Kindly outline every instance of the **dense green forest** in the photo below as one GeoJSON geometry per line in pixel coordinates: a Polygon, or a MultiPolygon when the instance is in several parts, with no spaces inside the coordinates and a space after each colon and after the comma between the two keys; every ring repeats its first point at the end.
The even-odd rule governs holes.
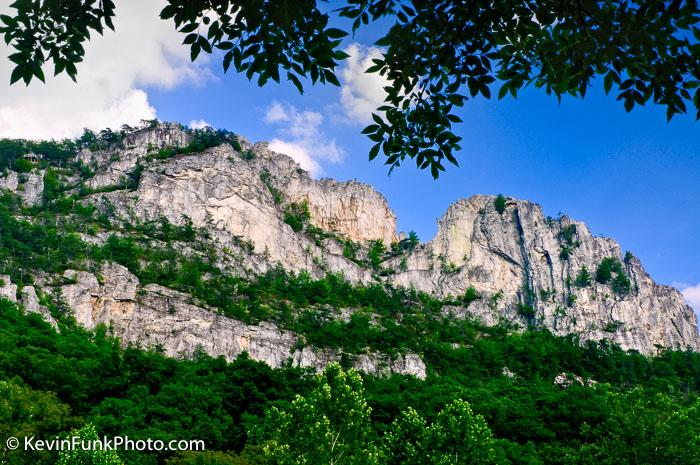
{"type": "MultiPolygon", "coordinates": [[[[473,289],[464,295],[441,300],[410,289],[394,288],[380,282],[363,286],[349,284],[341,275],[329,274],[321,279],[276,268],[257,276],[239,268],[236,253],[253,253],[249,243],[241,239],[234,252],[224,254],[212,243],[205,229],[196,229],[186,217],[176,225],[162,218],[125,221],[82,200],[91,193],[79,187],[92,168],[75,163],[71,157],[82,146],[97,149],[117,142],[130,131],[120,133],[86,134],[82,140],[46,143],[57,150],[34,165],[19,162],[29,150],[39,150],[33,141],[0,141],[0,169],[44,171],[44,199],[38,206],[24,207],[14,193],[0,193],[0,271],[20,286],[34,284],[38,273],[48,273],[60,285],[65,269],[98,270],[103,262],[119,262],[137,276],[141,284],[156,283],[190,294],[200,305],[248,323],[271,321],[298,334],[306,345],[337,349],[344,357],[321,374],[290,366],[275,370],[244,355],[231,362],[199,352],[191,359],[171,359],[156,350],[122,346],[106,326],[89,331],[78,326],[60,297],[41,292],[39,297],[58,321],[58,332],[36,314],[25,314],[20,306],[0,297],[0,438],[32,436],[50,438],[77,430],[83,435],[129,436],[134,439],[203,439],[206,452],[119,453],[77,457],[57,453],[1,450],[0,464],[60,464],[208,465],[231,464],[549,464],[697,465],[700,461],[700,353],[660,349],[655,357],[624,351],[609,342],[583,342],[573,336],[559,338],[540,326],[519,327],[505,321],[493,327],[448,315],[445,305],[467,305],[481,297],[473,289]],[[428,366],[426,380],[400,375],[373,377],[350,370],[354,357],[369,350],[390,354],[417,352],[428,366]],[[81,234],[107,234],[102,244],[84,242],[81,234]],[[332,317],[338,308],[355,309],[348,321],[332,317]],[[65,173],[78,173],[78,179],[67,185],[65,173]]],[[[221,143],[238,144],[232,134],[201,131],[190,147],[154,151],[155,159],[193,153],[221,143]]],[[[359,245],[344,243],[350,255],[380,273],[382,256],[403,254],[403,245],[370,244],[362,261],[356,256],[359,245]]],[[[334,238],[308,225],[298,211],[289,209],[301,233],[315,237],[334,238]]],[[[620,275],[619,264],[606,262],[609,280],[620,275]]],[[[138,179],[138,171],[119,189],[130,189],[138,179]]]]}
{"type": "MultiPolygon", "coordinates": [[[[208,452],[172,454],[121,452],[121,458],[129,464],[224,464],[303,463],[285,460],[283,451],[268,446],[286,441],[294,446],[290,454],[329,454],[322,437],[309,436],[318,420],[325,419],[329,430],[340,430],[350,422],[357,430],[343,442],[348,458],[333,463],[372,463],[365,454],[371,451],[377,463],[648,464],[697,464],[700,459],[700,355],[687,352],[665,352],[654,359],[626,353],[605,344],[580,345],[540,330],[511,335],[503,330],[473,338],[471,347],[457,351],[438,367],[432,366],[427,380],[397,375],[383,378],[342,374],[352,379],[338,381],[340,367],[318,378],[299,368],[272,369],[243,355],[232,363],[200,353],[191,360],[176,360],[131,346],[123,350],[105,327],[91,333],[72,324],[61,325],[60,335],[36,314],[26,315],[13,303],[2,299],[0,306],[0,386],[0,426],[3,437],[31,435],[48,438],[92,423],[101,434],[163,439],[204,439],[208,452]],[[599,382],[589,387],[573,381],[567,388],[553,383],[554,376],[566,369],[599,382]],[[482,451],[478,461],[471,455],[452,462],[448,450],[458,440],[471,442],[463,447],[482,451]],[[465,436],[477,422],[480,433],[471,439],[465,436]],[[404,450],[410,442],[421,445],[416,452],[404,450]],[[365,411],[367,417],[353,418],[349,412],[365,411]],[[330,397],[325,403],[314,400],[323,393],[330,397]],[[449,435],[441,443],[431,435],[449,435]],[[502,367],[508,366],[513,374],[505,375],[502,367]]],[[[14,464],[53,464],[57,459],[53,453],[4,452],[3,461],[14,464]]],[[[329,463],[320,458],[305,463],[329,463]]]]}

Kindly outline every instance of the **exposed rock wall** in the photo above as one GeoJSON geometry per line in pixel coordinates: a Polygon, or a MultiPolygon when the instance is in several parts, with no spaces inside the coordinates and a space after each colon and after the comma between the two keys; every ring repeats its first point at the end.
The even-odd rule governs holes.
{"type": "Polygon", "coordinates": [[[120,191],[98,196],[117,208],[119,214],[126,218],[139,217],[143,219],[163,216],[173,223],[180,223],[186,215],[196,227],[205,227],[224,246],[234,246],[242,240],[251,241],[255,252],[266,260],[248,263],[255,270],[261,272],[278,263],[292,271],[309,270],[315,276],[321,276],[328,272],[342,272],[353,282],[368,282],[371,273],[342,256],[342,248],[318,245],[315,241],[302,234],[295,233],[284,220],[284,206],[276,204],[272,194],[260,176],[260,171],[244,159],[227,144],[193,156],[179,156],[165,161],[150,164],[142,173],[139,185],[135,192],[120,191]]]}
{"type": "MultiPolygon", "coordinates": [[[[623,256],[615,240],[592,236],[585,225],[565,217],[554,220],[546,218],[538,204],[509,198],[504,213],[496,211],[493,196],[476,196],[454,203],[439,221],[436,237],[410,252],[387,260],[380,266],[391,271],[380,278],[400,286],[412,287],[441,297],[462,295],[472,286],[481,297],[467,306],[445,310],[457,315],[472,315],[492,324],[504,319],[525,324],[544,325],[558,334],[576,333],[583,339],[610,339],[627,348],[654,353],[657,346],[700,349],[696,317],[676,289],[655,284],[636,258],[623,256]],[[620,260],[632,285],[629,293],[614,292],[609,284],[592,283],[578,287],[574,280],[585,266],[591,275],[606,256],[620,260]],[[567,239],[562,232],[576,228],[567,239]]],[[[222,247],[238,247],[242,241],[252,244],[255,253],[246,259],[245,267],[260,273],[278,264],[291,271],[307,270],[315,277],[338,271],[354,283],[366,283],[378,278],[372,270],[345,257],[342,243],[328,239],[320,241],[303,232],[295,232],[285,221],[285,204],[307,201],[313,225],[365,245],[365,251],[369,240],[382,239],[387,245],[397,240],[395,216],[383,196],[368,186],[355,182],[315,181],[289,157],[270,151],[264,143],[252,145],[242,140],[243,153],[236,152],[230,145],[222,145],[197,154],[147,162],[135,192],[125,190],[92,196],[91,201],[99,205],[109,204],[122,218],[154,218],[161,215],[177,224],[186,215],[196,227],[205,227],[222,247]]],[[[143,147],[185,143],[184,135],[168,134],[148,133],[134,138],[132,145],[126,144],[115,160],[100,161],[103,173],[125,171],[111,167],[144,153],[143,147]]]]}
{"type": "MultiPolygon", "coordinates": [[[[20,291],[20,302],[26,312],[39,314],[57,330],[57,323],[46,306],[40,305],[34,286],[23,286],[20,291]]],[[[4,298],[12,302],[17,302],[17,292],[18,286],[12,283],[9,276],[5,275],[0,275],[0,298],[4,298]]]]}
{"type": "Polygon", "coordinates": [[[314,180],[289,157],[269,150],[266,143],[259,143],[251,148],[256,156],[252,164],[260,171],[267,170],[271,175],[275,185],[291,202],[300,202],[307,201],[315,225],[329,231],[335,232],[355,241],[382,240],[386,245],[397,240],[395,215],[382,195],[370,186],[356,181],[341,182],[329,179],[314,180]]]}
{"type": "Polygon", "coordinates": [[[6,189],[19,195],[25,205],[32,206],[39,204],[42,200],[44,188],[44,183],[43,178],[44,174],[44,170],[34,170],[25,174],[19,174],[9,169],[6,176],[0,176],[0,189],[6,189]]]}
{"type": "Polygon", "coordinates": [[[557,221],[545,217],[540,206],[531,202],[509,199],[503,215],[497,212],[494,205],[495,198],[490,196],[476,196],[454,203],[440,220],[436,237],[413,253],[408,260],[408,271],[396,273],[394,280],[396,284],[413,287],[442,296],[464,294],[472,285],[482,298],[470,303],[467,313],[492,323],[502,317],[512,320],[544,325],[559,334],[577,333],[584,339],[610,339],[629,349],[636,349],[646,353],[654,352],[656,344],[667,347],[700,349],[696,317],[677,289],[655,284],[637,259],[631,256],[624,257],[618,244],[612,239],[592,236],[585,224],[563,217],[557,221]],[[631,282],[630,293],[615,293],[610,284],[595,282],[595,269],[607,256],[619,260],[631,282]],[[591,284],[578,287],[575,279],[584,267],[592,274],[591,284]],[[572,224],[576,233],[568,241],[562,234],[572,224]],[[534,310],[534,315],[527,315],[528,307],[534,310]]]}
{"type": "Polygon", "coordinates": [[[11,301],[12,302],[17,302],[16,292],[17,294],[17,285],[12,283],[8,275],[0,275],[0,297],[11,301]]]}
{"type": "Polygon", "coordinates": [[[122,142],[107,150],[92,151],[88,149],[83,149],[76,158],[89,167],[96,169],[95,175],[85,183],[89,189],[97,189],[122,184],[134,170],[139,162],[143,160],[149,153],[155,153],[164,148],[181,147],[187,146],[192,141],[192,135],[177,124],[167,123],[162,123],[157,126],[127,135],[122,142]]]}
{"type": "MultiPolygon", "coordinates": [[[[193,305],[191,297],[159,285],[151,284],[141,288],[136,277],[125,268],[115,264],[106,264],[101,271],[104,281],[101,285],[93,274],[69,270],[65,276],[75,282],[61,286],[62,296],[73,311],[77,321],[89,329],[99,324],[109,325],[124,344],[131,343],[162,350],[166,355],[174,357],[190,357],[199,349],[213,356],[222,356],[231,361],[245,350],[255,360],[262,361],[273,367],[281,367],[291,360],[294,365],[320,369],[330,362],[339,360],[339,355],[332,351],[305,347],[300,350],[298,338],[292,332],[279,329],[273,324],[265,322],[258,325],[251,325],[219,315],[214,311],[193,305]]],[[[393,372],[425,377],[425,365],[418,356],[410,354],[393,359],[381,354],[370,354],[358,357],[355,367],[369,373],[380,374],[393,372]]]]}

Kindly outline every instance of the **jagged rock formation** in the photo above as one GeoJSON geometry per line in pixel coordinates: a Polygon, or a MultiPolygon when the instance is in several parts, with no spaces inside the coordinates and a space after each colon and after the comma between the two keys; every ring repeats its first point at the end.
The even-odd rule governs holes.
{"type": "Polygon", "coordinates": [[[613,239],[592,236],[585,224],[563,217],[557,220],[545,217],[540,206],[532,202],[510,199],[503,213],[496,212],[494,196],[475,196],[458,202],[451,206],[440,221],[436,237],[413,253],[408,260],[408,271],[395,274],[394,282],[439,295],[463,295],[471,285],[481,297],[471,303],[465,312],[491,323],[504,317],[510,320],[525,320],[544,325],[557,334],[575,333],[586,339],[610,339],[625,348],[651,353],[656,345],[667,347],[700,349],[696,316],[678,291],[672,287],[657,285],[634,256],[623,257],[619,246],[613,239]],[[585,267],[591,275],[607,256],[619,260],[631,282],[630,292],[616,293],[609,284],[601,284],[592,279],[590,284],[576,286],[576,278],[585,267]],[[565,239],[565,230],[572,236],[565,239]]]}
{"type": "MultiPolygon", "coordinates": [[[[260,273],[279,265],[290,271],[306,270],[317,278],[329,272],[341,273],[354,284],[383,280],[397,286],[412,287],[439,297],[452,297],[456,304],[444,307],[444,311],[458,317],[474,317],[492,325],[504,319],[522,325],[543,325],[558,334],[577,334],[583,339],[609,339],[626,348],[653,354],[659,346],[700,350],[696,316],[676,289],[655,284],[635,257],[623,254],[615,240],[593,236],[584,224],[565,217],[548,219],[536,203],[508,198],[500,212],[493,196],[476,196],[454,203],[439,221],[436,237],[416,247],[397,242],[396,219],[383,196],[362,183],[313,179],[289,157],[270,151],[265,143],[252,145],[241,139],[239,148],[227,143],[200,153],[162,158],[152,156],[158,149],[189,144],[191,135],[176,125],[166,124],[129,135],[121,144],[105,151],[82,151],[77,158],[96,172],[84,185],[102,191],[82,199],[125,221],[165,218],[176,224],[187,216],[195,227],[206,229],[221,256],[232,253],[240,259],[234,272],[260,273]],[[289,206],[308,204],[310,223],[324,234],[292,229],[286,218],[289,206]],[[607,258],[619,263],[620,284],[616,287],[608,280],[595,281],[595,270],[607,258]],[[371,240],[400,245],[373,264],[368,259],[371,240]],[[127,189],[123,180],[129,176],[136,181],[127,189]],[[590,278],[578,279],[586,269],[590,278]]],[[[168,355],[190,355],[199,347],[212,354],[233,358],[243,350],[275,367],[290,358],[298,365],[319,367],[338,356],[330,352],[297,347],[298,337],[269,323],[249,325],[217,315],[215,309],[204,308],[187,296],[157,285],[140,286],[135,277],[119,266],[111,265],[102,271],[103,283],[92,273],[77,270],[65,276],[76,283],[63,285],[60,291],[80,323],[90,328],[100,323],[112,324],[117,335],[127,342],[161,347],[168,355]]],[[[394,361],[376,354],[358,357],[355,365],[370,372],[386,370],[424,375],[426,369],[418,357],[411,354],[394,361]]],[[[103,243],[105,235],[80,234],[89,243],[103,243]]],[[[1,181],[13,191],[12,173],[1,181]]]]}
{"type": "MultiPolygon", "coordinates": [[[[193,299],[188,295],[154,284],[141,287],[137,278],[125,268],[116,264],[106,264],[99,274],[105,278],[101,285],[96,276],[88,272],[67,270],[64,277],[72,283],[61,286],[61,293],[79,323],[88,328],[93,328],[99,324],[107,324],[122,341],[161,350],[167,355],[175,357],[192,357],[198,349],[214,356],[223,356],[231,361],[245,350],[255,360],[263,361],[273,367],[281,367],[289,361],[294,365],[318,369],[333,361],[339,360],[340,354],[333,351],[315,349],[309,346],[301,347],[298,337],[289,331],[278,329],[273,323],[263,322],[258,325],[249,325],[195,305],[193,299]]],[[[366,354],[358,357],[354,364],[359,369],[368,373],[379,374],[390,372],[409,374],[422,378],[426,376],[426,368],[419,356],[409,354],[392,359],[382,354],[366,354]]]]}
{"type": "Polygon", "coordinates": [[[256,157],[251,161],[254,169],[259,172],[266,171],[270,174],[276,188],[280,190],[290,202],[307,202],[315,225],[325,230],[337,233],[355,241],[381,240],[388,245],[397,240],[395,215],[382,195],[368,185],[354,181],[340,182],[330,179],[314,180],[289,157],[270,151],[265,143],[259,143],[251,148],[256,157]]]}
{"type": "MultiPolygon", "coordinates": [[[[655,284],[635,257],[623,258],[618,244],[612,239],[592,236],[585,225],[565,217],[555,220],[546,218],[538,204],[509,198],[504,213],[497,212],[493,196],[476,196],[454,203],[439,221],[437,237],[406,254],[387,259],[382,265],[388,281],[442,297],[462,295],[472,286],[480,297],[466,307],[451,309],[459,315],[476,317],[492,325],[501,319],[546,326],[558,334],[576,333],[584,339],[610,339],[625,348],[652,354],[657,346],[700,349],[696,317],[676,289],[655,284]],[[592,275],[603,259],[610,256],[622,262],[633,287],[624,295],[614,293],[609,284],[592,283],[578,288],[573,281],[584,266],[592,275]],[[563,238],[563,231],[572,225],[571,237],[563,238]]],[[[96,196],[95,203],[106,201],[123,216],[136,215],[144,219],[163,215],[174,223],[187,215],[195,225],[209,228],[220,243],[233,247],[242,240],[251,242],[258,257],[250,257],[245,264],[258,273],[277,263],[292,271],[308,270],[317,277],[327,272],[342,272],[351,282],[370,282],[374,272],[346,257],[337,241],[325,240],[321,244],[302,233],[294,232],[284,220],[284,205],[307,200],[313,225],[365,245],[369,240],[396,241],[396,218],[384,198],[371,187],[355,182],[315,181],[287,156],[270,151],[264,143],[251,145],[243,141],[241,154],[226,144],[200,154],[147,163],[135,192],[119,191],[96,196]],[[275,203],[274,190],[283,196],[283,206],[275,203]]],[[[149,150],[145,143],[159,146],[157,133],[137,138],[128,153],[146,154],[149,150]]],[[[169,134],[167,140],[184,142],[186,137],[169,134]]]]}
{"type": "MultiPolygon", "coordinates": [[[[56,329],[58,328],[57,323],[46,306],[40,304],[34,286],[23,286],[20,291],[20,302],[26,312],[39,314],[56,329]]],[[[9,276],[5,275],[0,275],[0,298],[4,298],[12,302],[17,302],[17,285],[12,283],[9,276]]]]}
{"type": "Polygon", "coordinates": [[[21,296],[20,301],[26,312],[36,313],[42,316],[54,329],[58,329],[58,324],[46,306],[40,304],[35,288],[32,286],[25,286],[21,288],[21,296]]]}
{"type": "Polygon", "coordinates": [[[41,202],[44,189],[44,171],[40,170],[33,170],[32,172],[19,174],[9,169],[5,176],[0,176],[0,189],[6,189],[19,195],[25,205],[30,206],[36,205],[41,202]]]}
{"type": "Polygon", "coordinates": [[[13,284],[10,279],[9,275],[0,275],[0,298],[4,298],[9,300],[13,302],[16,302],[17,285],[13,284]]]}
{"type": "Polygon", "coordinates": [[[169,147],[184,147],[192,140],[191,134],[183,131],[179,125],[165,123],[151,129],[130,134],[120,143],[109,149],[94,152],[88,149],[83,149],[78,155],[78,160],[82,162],[87,166],[96,170],[95,175],[87,181],[86,186],[91,189],[98,189],[123,183],[139,162],[150,152],[169,147]]]}

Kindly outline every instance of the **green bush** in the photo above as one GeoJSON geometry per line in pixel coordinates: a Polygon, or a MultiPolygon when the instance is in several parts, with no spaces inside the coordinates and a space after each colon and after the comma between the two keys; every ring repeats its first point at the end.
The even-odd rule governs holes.
{"type": "Polygon", "coordinates": [[[612,281],[611,285],[613,292],[619,295],[623,296],[628,294],[631,290],[631,283],[629,279],[626,274],[622,273],[618,273],[612,281]]]}
{"type": "Polygon", "coordinates": [[[275,204],[281,204],[284,199],[282,192],[273,185],[272,181],[272,177],[269,171],[264,167],[260,174],[261,181],[265,184],[272,196],[275,204]]]}
{"type": "Polygon", "coordinates": [[[479,294],[474,286],[469,286],[465,292],[462,298],[463,305],[468,308],[470,304],[476,300],[482,299],[480,294],[479,294]]]}
{"type": "Polygon", "coordinates": [[[517,306],[517,314],[529,320],[531,320],[535,317],[536,311],[532,306],[526,304],[520,303],[517,306]]]}
{"type": "Polygon", "coordinates": [[[622,296],[628,294],[631,290],[631,283],[628,276],[626,275],[622,265],[619,260],[613,257],[606,257],[600,263],[596,271],[596,281],[602,284],[606,284],[610,283],[613,291],[617,294],[622,296]]]}
{"type": "Polygon", "coordinates": [[[622,273],[622,266],[618,259],[611,257],[606,257],[600,263],[596,270],[596,281],[602,284],[606,284],[610,281],[613,276],[613,274],[622,273]]]}
{"type": "Polygon", "coordinates": [[[575,281],[575,285],[580,288],[586,287],[590,285],[592,281],[592,277],[585,264],[580,270],[577,275],[575,281]]]}
{"type": "Polygon", "coordinates": [[[26,173],[30,172],[33,168],[33,165],[30,161],[23,158],[18,158],[14,161],[13,165],[13,169],[19,173],[26,173]]]}
{"type": "Polygon", "coordinates": [[[494,202],[494,205],[497,212],[502,215],[505,211],[506,205],[506,197],[499,193],[494,202]]]}
{"type": "Polygon", "coordinates": [[[570,245],[575,244],[575,240],[577,233],[577,229],[575,224],[569,224],[562,228],[560,233],[560,237],[565,244],[570,245]]]}
{"type": "Polygon", "coordinates": [[[309,221],[311,217],[307,200],[305,200],[300,203],[292,202],[285,207],[284,216],[284,221],[296,232],[302,231],[309,221]]]}
{"type": "Polygon", "coordinates": [[[380,265],[384,258],[386,251],[386,247],[381,239],[377,240],[370,241],[368,256],[370,264],[373,268],[377,269],[380,265]]]}

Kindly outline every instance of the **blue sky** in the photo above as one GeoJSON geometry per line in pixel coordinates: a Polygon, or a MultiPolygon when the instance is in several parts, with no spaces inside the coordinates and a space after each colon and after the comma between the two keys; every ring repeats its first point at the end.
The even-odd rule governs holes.
{"type": "MultiPolygon", "coordinates": [[[[453,201],[478,193],[503,194],[539,202],[552,217],[560,211],[588,224],[593,233],[613,237],[640,258],[657,282],[695,288],[685,292],[690,302],[700,308],[700,123],[683,114],[666,124],[664,108],[650,106],[636,109],[629,115],[613,97],[604,95],[599,84],[590,90],[584,101],[566,98],[561,103],[534,88],[522,92],[517,99],[468,101],[460,116],[466,121],[455,129],[464,139],[458,157],[461,167],[452,167],[437,181],[409,163],[389,176],[381,160],[367,161],[369,142],[360,132],[382,85],[377,79],[362,77],[370,46],[386,25],[375,26],[347,41],[358,44],[351,62],[339,71],[343,87],[308,87],[302,97],[292,85],[272,83],[261,89],[238,74],[222,75],[219,59],[189,64],[187,49],[179,45],[181,38],[157,16],[162,0],[119,4],[117,32],[90,43],[77,86],[62,77],[43,86],[0,88],[0,136],[61,137],[71,135],[86,126],[97,128],[150,117],[186,123],[199,120],[239,133],[252,141],[273,140],[277,147],[288,147],[314,166],[321,175],[343,180],[356,179],[373,185],[385,195],[397,215],[400,231],[415,230],[424,241],[433,237],[437,219],[453,201]]],[[[0,60],[0,79],[9,74],[9,66],[0,60]]],[[[6,9],[10,0],[0,0],[0,10],[6,9]]]]}

